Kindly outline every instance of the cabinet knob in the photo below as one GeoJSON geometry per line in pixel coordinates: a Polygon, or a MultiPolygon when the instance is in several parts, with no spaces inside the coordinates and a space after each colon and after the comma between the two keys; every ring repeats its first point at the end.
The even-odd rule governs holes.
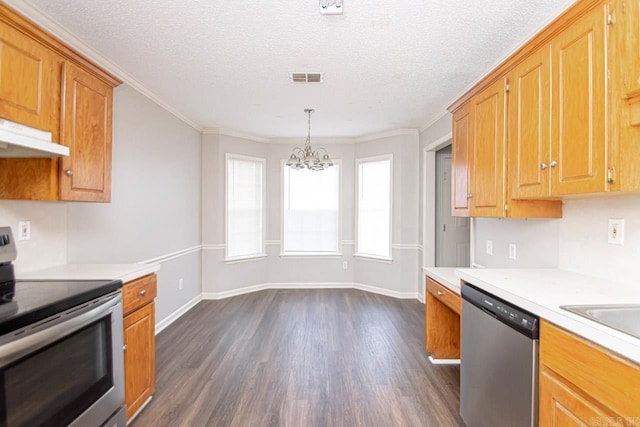
{"type": "Polygon", "coordinates": [[[467,199],[471,199],[472,197],[472,193],[468,193],[467,195],[467,199]]]}
{"type": "Polygon", "coordinates": [[[547,168],[547,164],[543,163],[540,164],[540,169],[543,170],[545,170],[547,168]]]}
{"type": "Polygon", "coordinates": [[[439,296],[443,296],[444,294],[445,293],[441,291],[437,291],[437,295],[439,296]]]}
{"type": "Polygon", "coordinates": [[[124,352],[125,351],[127,350],[127,346],[125,343],[122,348],[124,352]]]}
{"type": "Polygon", "coordinates": [[[557,162],[554,160],[552,160],[549,165],[552,167],[556,167],[557,166],[557,162]]]}
{"type": "Polygon", "coordinates": [[[140,290],[139,293],[140,296],[144,296],[146,294],[146,290],[142,289],[144,290],[140,290]]]}
{"type": "Polygon", "coordinates": [[[70,169],[69,169],[65,171],[65,173],[67,176],[71,176],[73,175],[73,171],[70,169]]]}

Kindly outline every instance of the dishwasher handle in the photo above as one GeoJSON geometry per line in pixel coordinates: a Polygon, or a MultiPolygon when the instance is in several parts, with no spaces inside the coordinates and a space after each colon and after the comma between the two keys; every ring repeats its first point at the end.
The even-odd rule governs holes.
{"type": "Polygon", "coordinates": [[[498,319],[498,315],[494,312],[490,310],[483,306],[481,308],[482,311],[495,318],[498,319]]]}
{"type": "Polygon", "coordinates": [[[506,301],[479,288],[468,283],[464,283],[461,289],[461,295],[463,299],[479,309],[483,312],[513,329],[532,339],[539,339],[539,317],[506,301]]]}

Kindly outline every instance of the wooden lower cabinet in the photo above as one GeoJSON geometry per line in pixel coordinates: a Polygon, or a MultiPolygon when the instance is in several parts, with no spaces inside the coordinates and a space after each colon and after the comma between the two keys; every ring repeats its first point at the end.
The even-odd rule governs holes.
{"type": "Polygon", "coordinates": [[[154,274],[128,283],[124,284],[124,334],[125,402],[127,409],[127,419],[131,418],[148,400],[155,393],[155,305],[152,298],[155,296],[156,278],[154,274]],[[144,292],[140,298],[144,299],[148,295],[152,295],[151,300],[141,307],[127,297],[132,289],[138,294],[144,292]]]}
{"type": "Polygon", "coordinates": [[[546,321],[542,321],[540,339],[539,426],[640,426],[640,366],[584,339],[576,336],[546,321]]]}
{"type": "Polygon", "coordinates": [[[426,281],[425,331],[426,351],[432,354],[432,357],[436,359],[460,359],[460,331],[461,297],[444,286],[427,276],[426,281]]]}

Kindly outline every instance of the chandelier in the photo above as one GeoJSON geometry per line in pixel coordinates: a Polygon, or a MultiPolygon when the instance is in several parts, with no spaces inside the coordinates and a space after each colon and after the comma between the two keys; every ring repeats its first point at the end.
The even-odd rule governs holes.
{"type": "Polygon", "coordinates": [[[320,171],[334,165],[327,152],[323,147],[319,147],[317,152],[311,148],[310,131],[310,117],[314,109],[305,109],[304,111],[308,116],[308,135],[303,149],[296,146],[285,165],[297,170],[304,169],[305,167],[311,170],[315,170],[320,171]],[[325,153],[320,157],[320,149],[325,153]]]}

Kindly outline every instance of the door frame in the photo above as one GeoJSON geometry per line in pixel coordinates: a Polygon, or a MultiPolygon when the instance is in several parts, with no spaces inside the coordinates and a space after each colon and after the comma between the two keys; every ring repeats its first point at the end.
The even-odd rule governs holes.
{"type": "MultiPolygon", "coordinates": [[[[450,132],[423,148],[422,162],[423,166],[423,192],[422,211],[423,231],[422,239],[423,255],[422,264],[423,268],[435,266],[435,252],[436,242],[435,221],[436,210],[435,206],[436,194],[436,151],[452,144],[452,133],[450,132]]],[[[470,218],[470,265],[473,266],[475,262],[474,252],[475,248],[475,218],[470,218]]],[[[420,286],[419,294],[422,296],[424,286],[420,286]]]]}

